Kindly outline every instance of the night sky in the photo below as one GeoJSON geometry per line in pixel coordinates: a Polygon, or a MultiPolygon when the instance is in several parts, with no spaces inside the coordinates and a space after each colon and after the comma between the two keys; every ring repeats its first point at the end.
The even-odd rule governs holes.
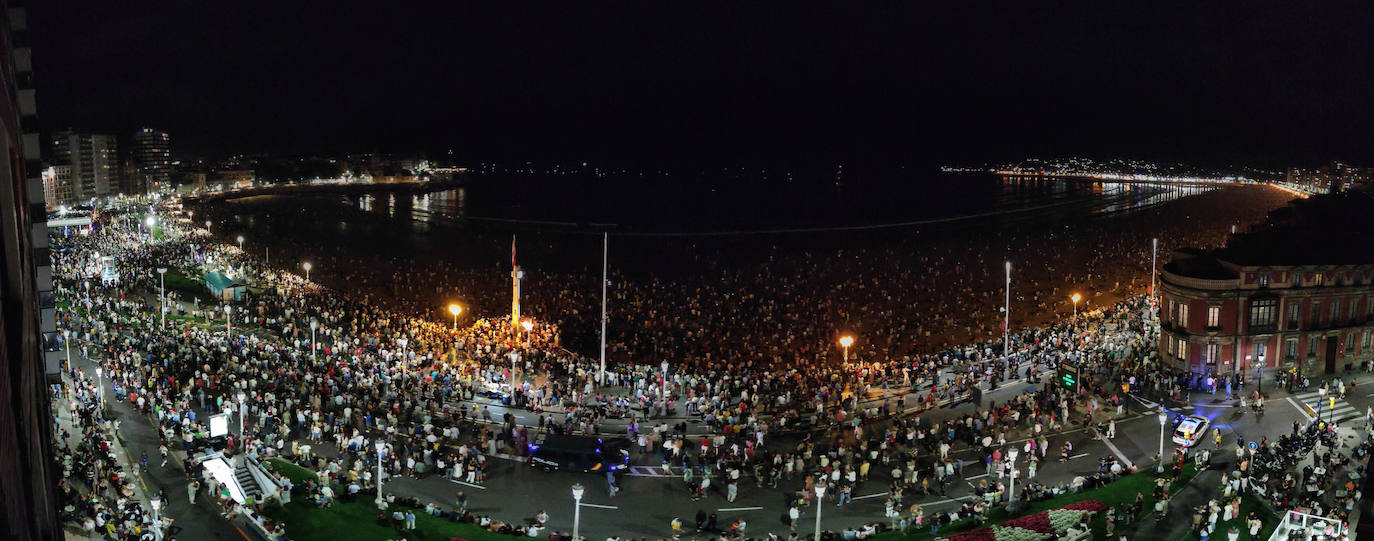
{"type": "Polygon", "coordinates": [[[1374,11],[1369,2],[1291,2],[1260,8],[1254,3],[1214,3],[1113,2],[980,4],[980,9],[938,8],[931,2],[875,3],[536,3],[488,2],[431,9],[377,1],[362,6],[224,3],[43,1],[28,6],[41,118],[48,129],[72,126],[126,135],[144,124],[169,130],[177,156],[348,151],[452,150],[461,161],[589,161],[646,167],[861,162],[925,165],[1044,156],[1126,157],[1205,164],[1312,165],[1334,158],[1374,166],[1374,11]]]}

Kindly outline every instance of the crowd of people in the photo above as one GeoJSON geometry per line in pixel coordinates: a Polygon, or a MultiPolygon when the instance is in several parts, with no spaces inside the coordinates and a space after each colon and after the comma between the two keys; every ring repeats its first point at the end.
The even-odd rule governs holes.
{"type": "MultiPolygon", "coordinates": [[[[322,481],[303,490],[316,505],[330,505],[335,498],[375,493],[377,460],[389,476],[434,471],[479,484],[492,454],[524,452],[535,431],[598,432],[608,418],[623,418],[642,458],[682,471],[689,498],[734,497],[749,477],[760,487],[798,479],[803,487],[788,498],[791,505],[807,505],[817,485],[828,485],[831,501],[844,506],[863,482],[884,486],[891,518],[919,523],[910,500],[943,493],[964,474],[965,462],[948,454],[953,445],[977,448],[985,470],[998,476],[974,486],[986,505],[1003,500],[1008,440],[1030,437],[1024,449],[1031,462],[1066,457],[1069,443],[1055,436],[1071,422],[1114,433],[1111,409],[1120,406],[1118,390],[1087,377],[1081,393],[1051,386],[939,423],[922,422],[919,412],[1008,378],[1034,377],[1063,362],[1078,363],[1089,373],[1110,373],[1157,388],[1178,381],[1150,370],[1149,323],[1153,308],[1143,294],[1085,307],[1079,317],[1015,331],[1005,359],[1000,332],[975,333],[972,344],[924,352],[893,340],[925,336],[928,330],[908,327],[920,319],[880,307],[901,306],[914,293],[856,273],[842,294],[813,297],[859,299],[861,307],[816,304],[840,319],[800,322],[819,313],[808,310],[782,317],[812,290],[790,286],[796,279],[752,281],[758,275],[777,277],[778,268],[735,274],[716,285],[689,286],[667,280],[617,288],[610,302],[649,319],[626,319],[651,333],[648,341],[623,330],[610,338],[619,348],[599,385],[597,361],[560,347],[563,325],[546,321],[522,332],[503,319],[465,319],[461,325],[433,316],[433,296],[451,298],[448,268],[423,276],[398,271],[387,282],[394,291],[330,288],[265,263],[172,212],[161,217],[162,238],[154,241],[142,224],[116,216],[99,222],[93,233],[56,239],[54,260],[59,298],[71,303],[60,322],[84,343],[128,401],[159,420],[164,441],[191,449],[201,444],[207,413],[233,412],[245,419],[245,430],[224,442],[231,452],[305,457],[322,481]],[[165,326],[159,314],[159,266],[190,277],[215,269],[257,286],[233,304],[198,298],[175,304],[165,326]],[[832,358],[833,329],[846,326],[866,334],[869,354],[850,362],[832,358]],[[485,394],[539,414],[537,426],[520,425],[509,413],[496,419],[472,398],[485,394]],[[711,434],[689,436],[686,424],[652,420],[663,410],[702,417],[711,434]],[[657,343],[676,360],[666,377],[638,352],[648,342],[657,343]],[[765,440],[800,427],[817,428],[791,451],[764,445],[765,440]],[[117,281],[101,281],[101,254],[113,255],[117,281]],[[328,442],[339,452],[328,458],[311,453],[310,446],[328,442]],[[715,334],[722,320],[737,321],[734,329],[715,334]]],[[[573,292],[550,304],[530,303],[552,320],[592,315],[573,292]]],[[[799,275],[834,272],[819,262],[791,268],[799,275]]],[[[947,275],[954,285],[973,287],[957,264],[947,275]]],[[[431,510],[478,521],[462,505],[431,510]]],[[[946,262],[938,256],[925,262],[939,276],[946,262]]],[[[1127,281],[1120,294],[1142,289],[1127,281]]],[[[1031,484],[1031,492],[1062,490],[1031,484]]],[[[1098,474],[1119,475],[1119,464],[1098,474]]],[[[883,259],[862,252],[855,260],[883,259]]]]}
{"type": "Polygon", "coordinates": [[[58,417],[53,430],[62,472],[58,484],[64,520],[74,524],[81,533],[90,537],[152,541],[163,533],[173,533],[172,518],[165,515],[158,516],[149,502],[158,495],[144,493],[139,479],[146,465],[146,456],[142,466],[130,460],[121,460],[121,443],[115,435],[119,432],[118,420],[106,417],[105,397],[90,373],[65,365],[60,383],[53,385],[53,397],[58,417]]]}

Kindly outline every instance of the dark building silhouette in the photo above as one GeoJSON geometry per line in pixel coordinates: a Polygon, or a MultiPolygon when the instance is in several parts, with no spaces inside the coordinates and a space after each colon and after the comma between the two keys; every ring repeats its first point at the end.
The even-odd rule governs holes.
{"type": "Polygon", "coordinates": [[[58,516],[55,468],[52,458],[52,425],[48,381],[59,376],[57,349],[61,342],[56,331],[41,173],[40,145],[25,11],[1,0],[0,42],[4,54],[0,54],[0,214],[0,538],[20,540],[57,540],[63,538],[58,516]]]}

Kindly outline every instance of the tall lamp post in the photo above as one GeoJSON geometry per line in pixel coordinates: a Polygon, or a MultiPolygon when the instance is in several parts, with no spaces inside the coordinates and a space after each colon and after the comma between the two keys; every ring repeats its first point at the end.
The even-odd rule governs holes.
{"type": "Polygon", "coordinates": [[[153,531],[156,539],[162,539],[162,533],[159,512],[163,502],[155,494],[150,500],[153,513],[153,531]]]}
{"type": "Polygon", "coordinates": [[[1073,305],[1073,317],[1076,318],[1076,308],[1077,304],[1081,298],[1080,294],[1076,293],[1071,294],[1071,298],[1073,305]]]}
{"type": "Polygon", "coordinates": [[[232,340],[232,329],[231,312],[232,306],[225,306],[224,311],[226,315],[226,321],[227,337],[232,340]]]}
{"type": "Polygon", "coordinates": [[[238,235],[240,236],[237,236],[237,242],[241,251],[243,250],[244,237],[242,235],[238,235]]]}
{"type": "Polygon", "coordinates": [[[816,515],[815,524],[814,541],[821,541],[821,517],[823,506],[824,506],[823,497],[826,491],[826,486],[823,484],[817,483],[814,488],[816,496],[816,515]]]}
{"type": "Polygon", "coordinates": [[[96,370],[97,378],[98,396],[103,400],[103,371],[101,367],[97,365],[96,370]]]}
{"type": "Polygon", "coordinates": [[[237,393],[237,399],[239,404],[240,430],[240,436],[242,437],[245,432],[245,418],[247,413],[245,403],[246,396],[244,392],[241,391],[237,393]]]}
{"type": "Polygon", "coordinates": [[[663,360],[660,365],[661,369],[660,394],[661,411],[660,416],[662,417],[666,417],[666,378],[669,365],[667,361],[663,360]]]}
{"type": "Polygon", "coordinates": [[[164,267],[160,267],[155,270],[159,273],[160,280],[161,320],[160,325],[165,328],[165,318],[167,310],[165,291],[165,274],[168,269],[164,267]]]}
{"type": "Polygon", "coordinates": [[[1010,287],[1010,281],[1011,261],[1005,262],[1006,278],[1006,293],[1004,305],[1004,358],[1009,356],[1009,309],[1010,287]]]}
{"type": "Polygon", "coordinates": [[[453,318],[453,329],[456,333],[457,328],[458,316],[460,315],[462,308],[457,304],[450,304],[448,307],[448,311],[452,314],[453,318]]]}
{"type": "Polygon", "coordinates": [[[1157,473],[1163,473],[1163,467],[1164,457],[1163,453],[1165,429],[1168,419],[1167,413],[1161,409],[1161,410],[1158,414],[1158,419],[1160,426],[1159,455],[1159,460],[1156,467],[1157,473]]]}
{"type": "Polygon", "coordinates": [[[527,347],[530,343],[530,334],[535,324],[530,320],[526,319],[521,322],[521,326],[524,332],[524,341],[527,347]]]}
{"type": "Polygon", "coordinates": [[[577,541],[581,538],[579,536],[580,526],[580,502],[584,493],[584,489],[582,485],[578,484],[574,484],[571,488],[575,503],[575,508],[573,532],[572,537],[573,541],[577,541]]]}
{"type": "Polygon", "coordinates": [[[66,361],[69,368],[71,364],[70,355],[70,334],[71,334],[69,329],[64,329],[63,332],[66,361]]]}
{"type": "Polygon", "coordinates": [[[1152,298],[1156,297],[1156,267],[1157,259],[1158,237],[1152,239],[1152,257],[1151,276],[1150,295],[1152,298]]]}
{"type": "Polygon", "coordinates": [[[383,473],[383,456],[385,449],[385,443],[378,441],[375,444],[375,448],[377,452],[377,497],[376,502],[379,508],[384,501],[382,488],[383,486],[383,481],[382,477],[383,473]]]}
{"type": "Polygon", "coordinates": [[[1008,502],[1014,501],[1016,496],[1015,489],[1015,478],[1017,475],[1017,471],[1015,467],[1015,462],[1018,456],[1018,450],[1013,449],[1008,452],[1008,463],[1010,467],[1010,477],[1008,502]]]}
{"type": "Polygon", "coordinates": [[[211,222],[210,220],[206,220],[205,222],[205,226],[208,233],[209,232],[211,227],[211,222]]]}
{"type": "Polygon", "coordinates": [[[840,338],[839,342],[842,347],[843,351],[843,358],[844,362],[848,363],[848,354],[849,348],[854,342],[854,336],[847,335],[840,338]]]}
{"type": "Polygon", "coordinates": [[[311,348],[312,362],[316,357],[316,330],[318,326],[318,322],[316,318],[312,318],[310,322],[311,334],[311,348]]]}
{"type": "Polygon", "coordinates": [[[306,262],[302,265],[306,274],[305,278],[308,283],[310,280],[309,276],[312,266],[310,262],[306,262]]]}

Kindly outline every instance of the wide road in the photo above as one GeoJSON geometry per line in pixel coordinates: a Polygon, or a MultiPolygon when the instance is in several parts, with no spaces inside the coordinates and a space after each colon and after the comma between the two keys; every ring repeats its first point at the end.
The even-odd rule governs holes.
{"type": "MultiPolygon", "coordinates": [[[[484,487],[431,476],[422,479],[398,478],[387,481],[386,490],[452,506],[458,490],[468,494],[470,511],[509,521],[527,520],[542,509],[549,513],[551,529],[571,531],[574,512],[570,486],[578,482],[586,487],[581,526],[582,534],[596,540],[612,536],[668,536],[670,520],[679,516],[690,531],[698,509],[717,513],[722,528],[739,518],[747,521],[751,535],[773,532],[785,536],[788,530],[782,518],[787,510],[788,496],[801,487],[800,478],[782,482],[778,488],[758,488],[750,480],[742,480],[736,501],[726,502],[723,482],[716,478],[708,498],[692,502],[676,467],[671,476],[663,475],[654,457],[635,457],[635,463],[647,465],[633,468],[619,480],[623,491],[615,498],[609,496],[604,475],[537,471],[521,462],[495,459],[484,487]]],[[[1040,465],[1036,481],[1052,485],[1097,471],[1099,457],[1113,455],[1126,463],[1148,468],[1160,446],[1160,425],[1154,412],[1135,400],[1117,423],[1117,437],[1111,441],[1094,440],[1078,429],[1050,438],[1050,457],[1040,465]],[[1058,462],[1058,449],[1066,439],[1074,444],[1073,458],[1066,463],[1058,462]]],[[[1293,421],[1306,422],[1310,414],[1302,409],[1300,399],[1290,402],[1286,394],[1269,401],[1264,415],[1240,414],[1234,402],[1197,392],[1187,405],[1172,411],[1202,415],[1222,429],[1223,443],[1213,462],[1233,463],[1236,438],[1256,441],[1266,435],[1272,440],[1291,429],[1293,421]]],[[[834,530],[882,520],[886,495],[883,468],[875,464],[870,481],[858,485],[854,502],[841,508],[828,503],[822,511],[822,528],[834,530]]],[[[971,498],[970,485],[956,481],[948,495],[920,500],[928,512],[948,510],[971,498]]],[[[964,480],[974,483],[986,477],[975,449],[956,450],[951,455],[977,465],[966,466],[964,480]]],[[[967,403],[956,408],[943,408],[922,414],[923,421],[938,422],[973,410],[967,403]]],[[[804,510],[797,531],[802,534],[813,532],[814,508],[804,510]]],[[[1029,387],[1023,383],[998,393],[1010,393],[1029,387]]],[[[1197,448],[1214,448],[1210,435],[1197,448]]],[[[1171,456],[1173,447],[1166,433],[1165,454],[1171,456]]],[[[316,446],[316,450],[329,454],[328,446],[316,446]]],[[[1353,442],[1353,430],[1346,437],[1353,442]]]]}

